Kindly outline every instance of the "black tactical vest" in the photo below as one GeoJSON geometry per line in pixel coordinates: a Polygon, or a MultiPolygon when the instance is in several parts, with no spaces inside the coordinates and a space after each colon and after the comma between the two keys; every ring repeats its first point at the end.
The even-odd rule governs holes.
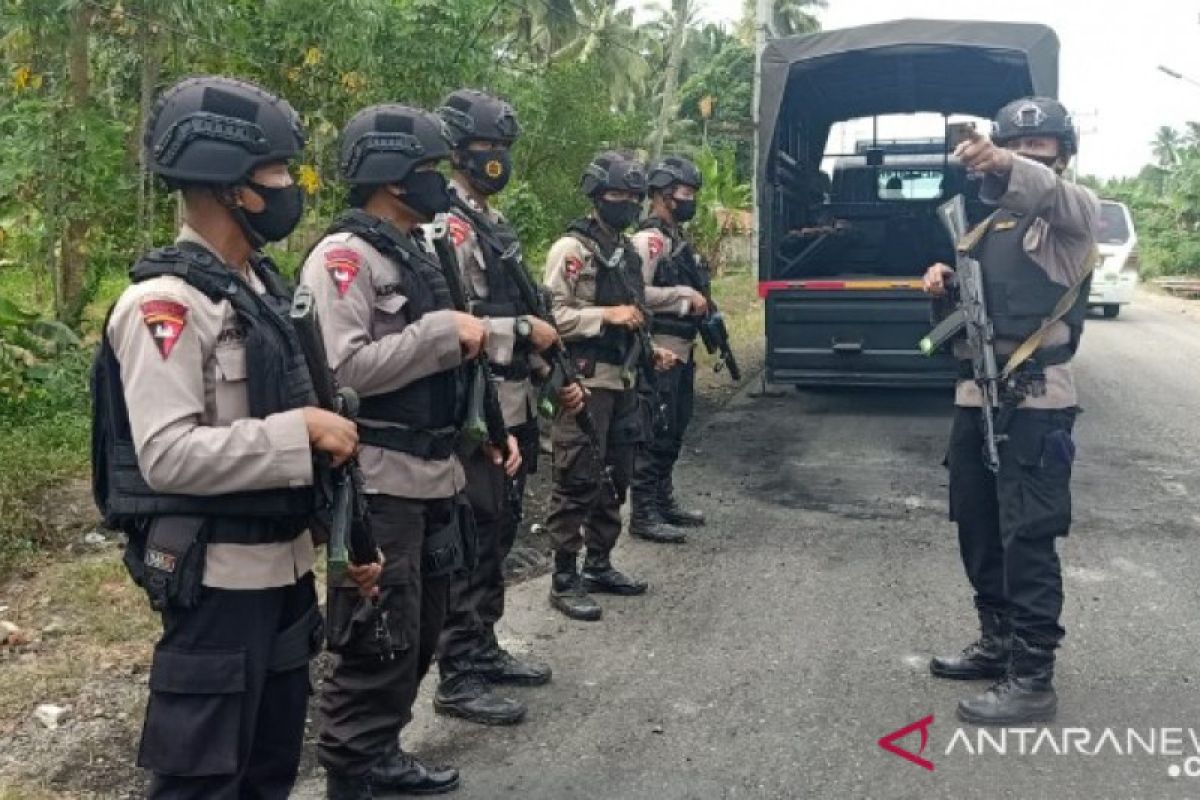
{"type": "MultiPolygon", "coordinates": [[[[502,261],[502,255],[519,240],[515,231],[505,222],[494,222],[484,218],[482,212],[465,216],[467,224],[475,231],[484,260],[488,299],[472,299],[470,305],[471,312],[478,317],[512,318],[536,313],[536,309],[527,308],[521,299],[520,293],[502,261]]],[[[492,364],[491,371],[498,378],[509,381],[522,381],[528,378],[530,373],[527,350],[519,346],[511,363],[506,365],[492,364]]],[[[463,219],[463,211],[456,210],[451,213],[463,219]]]]}
{"type": "MultiPolygon", "coordinates": [[[[680,230],[669,228],[664,220],[655,216],[649,216],[640,223],[640,230],[654,229],[662,233],[673,246],[672,251],[658,261],[653,278],[653,286],[660,287],[688,286],[708,296],[708,276],[696,256],[692,245],[684,239],[680,230]]],[[[651,326],[652,333],[671,336],[691,341],[699,334],[699,322],[695,316],[657,312],[654,316],[651,326]]]]}
{"type": "MultiPolygon", "coordinates": [[[[616,271],[606,265],[619,247],[623,252],[621,263],[617,268],[623,270],[626,282],[639,294],[643,291],[642,263],[630,240],[622,234],[614,239],[594,218],[586,217],[574,221],[567,227],[567,234],[581,242],[592,254],[596,271],[596,291],[594,306],[626,305],[631,302],[616,271]]],[[[601,336],[566,342],[568,353],[578,362],[622,365],[633,342],[633,332],[615,326],[605,326],[601,336]]]]}
{"type": "MultiPolygon", "coordinates": [[[[214,525],[209,541],[245,544],[290,540],[306,527],[315,502],[312,488],[262,490],[205,496],[159,493],[150,488],[139,469],[124,397],[120,365],[107,334],[111,308],[91,371],[91,391],[93,400],[92,453],[93,494],[106,526],[135,536],[151,518],[159,516],[200,516],[228,520],[231,524],[214,525]],[[248,518],[259,524],[244,524],[248,518]]],[[[246,335],[247,385],[251,418],[258,418],[315,403],[315,396],[303,354],[287,316],[291,294],[271,263],[262,257],[251,264],[267,291],[260,296],[205,248],[188,242],[153,250],[139,260],[130,272],[133,283],[164,275],[176,275],[217,303],[229,300],[246,335]]]]}
{"type": "MultiPolygon", "coordinates": [[[[390,392],[362,397],[359,414],[361,420],[393,423],[402,427],[385,429],[360,426],[360,439],[363,443],[434,460],[443,460],[453,453],[466,411],[466,391],[462,368],[454,368],[431,375],[390,392]]],[[[331,226],[325,235],[347,232],[362,238],[397,266],[400,278],[396,291],[403,293],[407,301],[404,306],[407,325],[434,311],[454,308],[450,292],[444,276],[435,262],[410,238],[392,224],[359,210],[352,210],[339,217],[331,226]]]]}
{"type": "MultiPolygon", "coordinates": [[[[1046,272],[1025,250],[1023,242],[1036,217],[1002,209],[992,217],[988,229],[971,254],[981,262],[989,315],[997,338],[1018,344],[1033,334],[1053,312],[1055,305],[1070,289],[1050,279],[1046,272]]],[[[1037,361],[1044,366],[1068,362],[1078,348],[1086,315],[1091,277],[1084,282],[1075,304],[1062,320],[1070,330],[1070,342],[1064,346],[1041,348],[1036,355],[1037,361]]]]}

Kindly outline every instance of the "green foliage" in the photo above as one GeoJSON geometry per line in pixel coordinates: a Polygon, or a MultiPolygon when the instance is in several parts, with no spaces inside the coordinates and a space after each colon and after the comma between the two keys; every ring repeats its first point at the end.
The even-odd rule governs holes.
{"type": "Polygon", "coordinates": [[[731,149],[717,150],[706,148],[696,155],[695,161],[703,177],[704,185],[700,194],[696,217],[689,229],[699,250],[707,259],[714,270],[720,272],[724,267],[721,255],[721,243],[733,233],[729,227],[727,215],[722,213],[746,209],[751,203],[751,185],[740,180],[736,167],[734,153],[731,149]]]}

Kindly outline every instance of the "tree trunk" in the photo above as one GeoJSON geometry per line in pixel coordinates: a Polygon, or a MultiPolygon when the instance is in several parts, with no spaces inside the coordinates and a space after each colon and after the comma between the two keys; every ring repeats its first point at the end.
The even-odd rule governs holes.
{"type": "Polygon", "coordinates": [[[141,145],[142,130],[151,111],[162,66],[163,52],[157,29],[150,21],[144,19],[139,22],[139,41],[141,52],[140,96],[138,120],[134,132],[140,170],[139,175],[138,212],[137,221],[139,246],[143,250],[151,244],[154,222],[154,178],[146,172],[145,152],[141,145]]]}
{"type": "MultiPolygon", "coordinates": [[[[79,322],[86,300],[83,295],[86,260],[84,247],[89,225],[84,209],[77,203],[78,193],[73,187],[67,192],[73,207],[67,216],[62,239],[56,315],[61,321],[73,326],[79,322]]],[[[71,13],[68,47],[68,76],[71,116],[79,117],[86,111],[90,97],[89,40],[93,11],[91,6],[81,2],[71,13]]]]}
{"type": "Polygon", "coordinates": [[[676,113],[676,97],[687,28],[687,22],[692,13],[691,0],[673,0],[672,5],[674,16],[669,47],[660,111],[650,144],[650,161],[656,161],[661,155],[664,141],[669,126],[676,113]]]}

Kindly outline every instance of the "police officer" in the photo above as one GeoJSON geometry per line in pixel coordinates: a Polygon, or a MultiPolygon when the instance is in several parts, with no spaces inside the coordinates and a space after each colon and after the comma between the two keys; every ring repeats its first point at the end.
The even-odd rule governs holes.
{"type": "Polygon", "coordinates": [[[657,375],[659,398],[665,408],[666,424],[652,435],[649,442],[637,449],[631,492],[630,534],[647,540],[668,543],[681,543],[687,538],[682,528],[704,525],[703,513],[682,508],[675,499],[672,474],[693,409],[695,367],[693,348],[698,331],[698,319],[708,311],[706,296],[708,276],[691,243],[686,239],[682,226],[695,216],[697,194],[702,187],[702,176],[693,161],[672,155],[655,163],[648,172],[651,210],[631,239],[643,263],[645,284],[665,290],[667,304],[650,308],[655,313],[651,325],[656,345],[670,350],[679,360],[675,366],[657,375]]]}
{"type": "Polygon", "coordinates": [[[465,564],[471,539],[469,512],[461,496],[466,481],[456,451],[466,410],[462,362],[481,353],[489,334],[481,320],[455,310],[438,262],[424,249],[421,225],[449,209],[448,183],[437,167],[450,153],[442,122],[430,113],[404,105],[388,104],[364,108],[347,123],[341,134],[339,171],[349,190],[350,206],[306,257],[301,279],[314,293],[331,366],[342,383],[360,395],[361,465],[368,489],[368,512],[375,537],[385,556],[378,607],[368,609],[346,586],[330,586],[328,609],[331,642],[337,643],[337,658],[319,699],[318,761],[327,769],[328,797],[339,800],[371,798],[373,787],[398,793],[437,793],[457,787],[458,771],[428,766],[399,748],[398,733],[409,721],[418,686],[434,655],[445,612],[449,576],[465,564]]]}
{"type": "MultiPolygon", "coordinates": [[[[582,189],[594,205],[590,214],[569,224],[566,234],[551,246],[544,278],[551,293],[556,324],[590,391],[586,402],[597,431],[599,456],[609,465],[616,496],[599,478],[592,448],[574,416],[560,416],[553,425],[553,483],[547,525],[556,552],[550,595],[551,605],[572,619],[598,620],[603,612],[587,591],[640,596],[648,586],[614,568],[609,557],[621,530],[620,507],[629,483],[635,445],[645,440],[647,422],[639,401],[636,382],[629,386],[623,378],[623,366],[637,342],[633,331],[648,323],[638,306],[644,301],[662,302],[662,290],[644,290],[640,259],[624,231],[637,222],[647,187],[643,164],[622,153],[604,152],[593,160],[582,178],[582,189]],[[576,559],[583,544],[588,546],[581,577],[576,559]]],[[[655,348],[656,367],[666,368],[676,360],[671,351],[655,348]]]]}
{"type": "MultiPolygon", "coordinates": [[[[315,551],[307,526],[313,506],[313,452],[321,451],[340,464],[358,447],[354,423],[313,406],[312,384],[286,313],[290,299],[281,279],[258,248],[286,237],[299,221],[303,202],[287,168],[304,146],[297,116],[288,103],[245,81],[213,76],[185,79],[160,95],[146,123],[144,142],[149,169],[182,195],[184,224],[174,245],[149,252],[132,268],[132,281],[111,310],[93,371],[94,429],[93,469],[97,501],[108,523],[127,532],[126,565],[162,616],[163,634],[154,652],[138,764],[152,772],[149,798],[287,798],[298,771],[309,689],[308,661],[319,646],[320,628],[312,571],[315,551]]],[[[376,566],[352,571],[365,588],[378,573],[376,566]]]]}
{"type": "MultiPolygon", "coordinates": [[[[955,150],[967,169],[983,175],[980,198],[999,207],[963,243],[981,263],[998,356],[1005,360],[1050,319],[1060,301],[1070,309],[1047,330],[1032,358],[1017,368],[1015,384],[997,415],[1004,437],[999,446],[1000,468],[994,475],[982,460],[981,392],[971,379],[959,381],[948,455],[951,517],[957,522],[962,559],[974,592],[982,630],[980,638],[954,657],[932,659],[931,673],[949,679],[998,679],[988,691],[959,703],[959,718],[972,723],[1014,724],[1053,718],[1058,703],[1052,683],[1056,649],[1065,633],[1060,623],[1063,593],[1056,539],[1067,534],[1071,520],[1070,478],[1074,453],[1072,430],[1078,410],[1071,360],[1078,347],[1086,311],[1099,205],[1093,192],[1060,177],[1076,149],[1077,137],[1066,109],[1056,100],[1033,96],[1012,102],[998,111],[991,138],[976,133],[955,150]]],[[[942,297],[952,268],[940,263],[929,268],[924,279],[927,293],[942,297]]]]}
{"type": "Polygon", "coordinates": [[[550,666],[516,658],[499,645],[494,629],[504,610],[504,560],[515,542],[527,475],[537,467],[539,425],[531,407],[531,370],[534,355],[559,341],[554,327],[533,315],[536,309],[526,308],[501,256],[517,239],[515,232],[488,200],[505,188],[512,174],[510,150],[520,131],[515,112],[508,103],[479,91],[463,89],[450,94],[438,110],[451,135],[453,175],[450,189],[461,206],[440,219],[449,250],[450,268],[458,269],[472,312],[484,320],[490,332],[488,354],[507,427],[520,454],[518,470],[511,478],[479,449],[465,458],[467,491],[477,525],[478,562],[475,569],[455,578],[451,585],[450,602],[439,651],[440,682],[433,704],[438,712],[492,725],[518,722],[525,715],[525,704],[492,696],[487,682],[537,686],[551,679],[550,666]]]}

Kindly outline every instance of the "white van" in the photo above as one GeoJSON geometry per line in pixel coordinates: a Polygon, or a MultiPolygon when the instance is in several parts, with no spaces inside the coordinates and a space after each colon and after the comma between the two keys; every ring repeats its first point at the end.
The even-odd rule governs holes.
{"type": "Polygon", "coordinates": [[[1136,248],[1137,240],[1131,215],[1126,205],[1116,201],[1102,200],[1097,243],[1101,259],[1095,270],[1089,297],[1089,307],[1102,309],[1105,317],[1113,318],[1119,315],[1121,305],[1132,302],[1139,279],[1139,266],[1136,248]]]}

